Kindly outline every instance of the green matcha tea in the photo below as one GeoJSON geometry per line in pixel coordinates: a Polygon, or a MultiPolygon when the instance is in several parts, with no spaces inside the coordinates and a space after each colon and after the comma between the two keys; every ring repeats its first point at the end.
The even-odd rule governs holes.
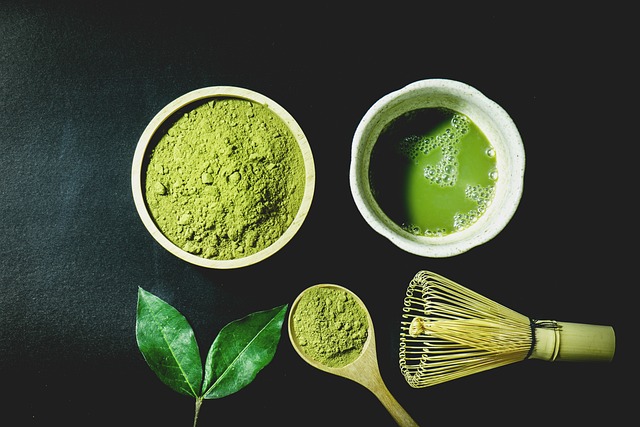
{"type": "Polygon", "coordinates": [[[439,108],[425,108],[406,113],[398,117],[383,129],[371,155],[370,170],[370,181],[373,194],[380,207],[390,219],[412,234],[428,236],[444,236],[469,227],[485,212],[492,200],[498,175],[495,150],[484,134],[467,116],[451,110],[439,108]]]}

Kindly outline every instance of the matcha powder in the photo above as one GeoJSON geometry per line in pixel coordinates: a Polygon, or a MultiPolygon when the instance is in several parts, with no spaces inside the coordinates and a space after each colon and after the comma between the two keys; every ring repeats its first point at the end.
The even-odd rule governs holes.
{"type": "Polygon", "coordinates": [[[368,319],[365,311],[355,299],[346,291],[340,289],[324,287],[315,287],[306,291],[299,300],[293,319],[293,329],[303,352],[312,359],[328,367],[342,367],[354,361],[362,351],[368,335],[368,319]]]}
{"type": "Polygon", "coordinates": [[[283,121],[265,106],[246,100],[234,98],[223,98],[207,102],[186,113],[171,126],[152,151],[146,174],[145,189],[146,200],[151,214],[162,233],[176,245],[188,252],[205,258],[224,260],[248,256],[269,246],[281,236],[292,222],[301,204],[305,185],[305,169],[302,154],[295,138],[283,121]]]}

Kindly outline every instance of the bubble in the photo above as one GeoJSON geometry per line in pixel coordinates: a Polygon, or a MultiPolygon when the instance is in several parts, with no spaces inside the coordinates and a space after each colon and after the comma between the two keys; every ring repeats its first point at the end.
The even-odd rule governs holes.
{"type": "Polygon", "coordinates": [[[434,169],[430,165],[426,167],[425,167],[423,171],[424,177],[430,180],[434,178],[436,173],[434,169]]]}
{"type": "Polygon", "coordinates": [[[434,147],[434,143],[432,139],[428,137],[424,137],[420,142],[420,149],[424,154],[428,154],[434,147]]]}
{"type": "Polygon", "coordinates": [[[486,153],[487,156],[492,158],[495,157],[495,149],[492,147],[488,147],[490,148],[487,148],[485,153],[486,153]]]}
{"type": "Polygon", "coordinates": [[[446,234],[448,232],[443,228],[437,228],[435,229],[425,229],[424,233],[422,234],[426,237],[440,237],[446,234]]]}
{"type": "Polygon", "coordinates": [[[466,228],[471,224],[477,221],[479,217],[485,213],[489,204],[493,198],[495,190],[495,186],[491,185],[485,186],[476,185],[474,186],[470,185],[465,188],[465,197],[473,201],[477,204],[477,207],[464,214],[460,213],[457,217],[454,218],[454,224],[460,227],[466,228]]]}
{"type": "Polygon", "coordinates": [[[453,228],[458,231],[463,229],[467,227],[469,223],[467,216],[463,213],[457,213],[454,215],[453,228]]]}
{"type": "Polygon", "coordinates": [[[409,224],[403,223],[405,224],[402,224],[401,228],[410,233],[414,235],[419,235],[423,234],[421,229],[418,225],[414,224],[409,224]]]}
{"type": "Polygon", "coordinates": [[[493,181],[497,181],[498,179],[498,170],[496,169],[492,169],[489,173],[489,178],[493,181]]]}
{"type": "Polygon", "coordinates": [[[415,159],[418,153],[416,149],[419,142],[419,138],[415,135],[411,135],[401,140],[398,148],[401,153],[411,159],[415,159]]]}
{"type": "Polygon", "coordinates": [[[454,114],[452,117],[451,122],[453,127],[463,134],[464,134],[468,131],[469,125],[469,119],[465,116],[461,114],[454,114]]]}

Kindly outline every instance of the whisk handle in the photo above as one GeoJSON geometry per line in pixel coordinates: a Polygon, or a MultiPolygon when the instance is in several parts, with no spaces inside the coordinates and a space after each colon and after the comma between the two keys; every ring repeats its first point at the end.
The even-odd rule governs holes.
{"type": "Polygon", "coordinates": [[[534,328],[535,339],[529,359],[539,359],[549,361],[599,361],[608,362],[612,360],[615,352],[615,330],[610,326],[566,322],[548,321],[536,321],[534,328]]]}

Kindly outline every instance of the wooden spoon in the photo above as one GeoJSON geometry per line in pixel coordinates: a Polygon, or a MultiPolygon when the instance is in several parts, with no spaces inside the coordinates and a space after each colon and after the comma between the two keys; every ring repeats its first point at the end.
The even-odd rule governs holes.
{"type": "Polygon", "coordinates": [[[352,380],[360,384],[372,392],[384,406],[399,426],[404,427],[419,426],[397,401],[387,388],[380,374],[377,357],[374,329],[372,319],[368,310],[360,298],[349,290],[341,286],[332,284],[318,284],[307,289],[298,296],[292,304],[288,319],[288,333],[293,346],[302,359],[312,366],[323,371],[352,380]],[[323,364],[307,356],[302,349],[293,326],[293,320],[298,304],[304,293],[315,287],[321,287],[338,289],[348,292],[360,305],[366,313],[368,321],[368,337],[358,358],[343,367],[331,367],[323,364]]]}

